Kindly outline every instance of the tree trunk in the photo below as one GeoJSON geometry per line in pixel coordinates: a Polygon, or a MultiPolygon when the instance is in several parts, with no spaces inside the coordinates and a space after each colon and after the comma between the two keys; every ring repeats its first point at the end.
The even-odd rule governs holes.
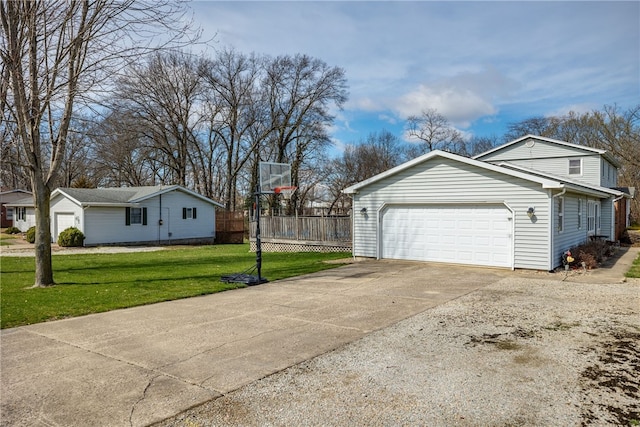
{"type": "Polygon", "coordinates": [[[51,261],[51,236],[50,232],[51,228],[50,211],[50,195],[51,191],[47,188],[42,179],[32,178],[32,185],[34,193],[35,212],[36,222],[35,249],[35,280],[34,287],[46,287],[54,285],[52,262],[51,261]]]}

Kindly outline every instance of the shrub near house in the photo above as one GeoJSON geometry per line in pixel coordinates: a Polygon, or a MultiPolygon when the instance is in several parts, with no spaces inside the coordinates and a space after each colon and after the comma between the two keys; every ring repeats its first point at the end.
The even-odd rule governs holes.
{"type": "Polygon", "coordinates": [[[85,237],[83,233],[78,229],[74,227],[71,227],[64,230],[59,234],[57,242],[59,246],[66,247],[82,247],[85,237]]]}

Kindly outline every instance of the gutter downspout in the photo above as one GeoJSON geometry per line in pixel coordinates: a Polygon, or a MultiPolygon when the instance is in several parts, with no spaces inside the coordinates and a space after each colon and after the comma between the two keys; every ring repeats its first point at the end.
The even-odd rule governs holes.
{"type": "Polygon", "coordinates": [[[549,271],[553,271],[554,267],[555,241],[555,229],[554,225],[555,213],[555,202],[554,204],[555,199],[565,194],[567,190],[563,185],[563,190],[559,193],[551,196],[550,203],[550,207],[549,211],[550,217],[549,224],[550,228],[549,232],[550,240],[549,267],[549,271]]]}
{"type": "Polygon", "coordinates": [[[349,196],[351,196],[351,203],[352,209],[351,207],[352,225],[352,256],[354,262],[356,260],[355,249],[355,217],[356,219],[355,210],[355,195],[358,193],[353,193],[349,196]]]}
{"type": "MultiPolygon", "coordinates": [[[[612,211],[611,220],[611,229],[613,240],[617,241],[618,239],[617,238],[615,226],[616,213],[615,210],[615,203],[625,197],[624,194],[614,199],[613,200],[611,206],[612,211]]],[[[626,227],[626,218],[625,220],[625,229],[626,227]]]]}

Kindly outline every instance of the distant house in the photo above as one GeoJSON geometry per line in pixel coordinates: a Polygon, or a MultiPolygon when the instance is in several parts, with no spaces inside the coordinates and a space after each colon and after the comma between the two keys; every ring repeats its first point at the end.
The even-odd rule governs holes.
{"type": "Polygon", "coordinates": [[[433,151],[343,190],[353,198],[353,256],[428,261],[514,268],[551,270],[560,265],[563,252],[590,239],[616,240],[618,234],[616,229],[624,229],[628,222],[628,199],[631,193],[616,188],[619,163],[608,152],[539,136],[527,135],[477,156],[473,159],[441,151],[433,151]]]}
{"type": "Polygon", "coordinates": [[[14,212],[14,207],[11,205],[7,205],[12,203],[25,198],[31,195],[29,191],[18,189],[13,190],[5,191],[0,192],[0,227],[5,228],[13,226],[14,212]]]}
{"type": "MultiPolygon", "coordinates": [[[[70,227],[76,227],[84,233],[86,246],[126,244],[213,243],[215,236],[215,208],[224,206],[184,187],[175,185],[138,187],[86,189],[80,188],[59,188],[53,191],[51,197],[51,232],[53,241],[57,241],[60,232],[70,227]]],[[[26,230],[29,221],[15,223],[18,228],[26,230]]]]}

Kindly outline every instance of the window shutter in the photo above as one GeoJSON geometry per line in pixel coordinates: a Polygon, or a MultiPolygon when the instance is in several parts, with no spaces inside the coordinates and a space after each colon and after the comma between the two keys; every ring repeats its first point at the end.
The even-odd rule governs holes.
{"type": "Polygon", "coordinates": [[[130,226],[131,222],[130,215],[130,207],[126,207],[125,210],[126,215],[125,222],[126,226],[130,226]]]}
{"type": "Polygon", "coordinates": [[[192,210],[192,218],[195,219],[196,219],[196,207],[193,207],[192,210]]]}
{"type": "Polygon", "coordinates": [[[185,219],[187,218],[187,210],[188,209],[184,208],[182,210],[182,218],[185,219]]]}
{"type": "Polygon", "coordinates": [[[144,207],[142,209],[142,225],[147,225],[147,209],[148,208],[144,207]]]}

